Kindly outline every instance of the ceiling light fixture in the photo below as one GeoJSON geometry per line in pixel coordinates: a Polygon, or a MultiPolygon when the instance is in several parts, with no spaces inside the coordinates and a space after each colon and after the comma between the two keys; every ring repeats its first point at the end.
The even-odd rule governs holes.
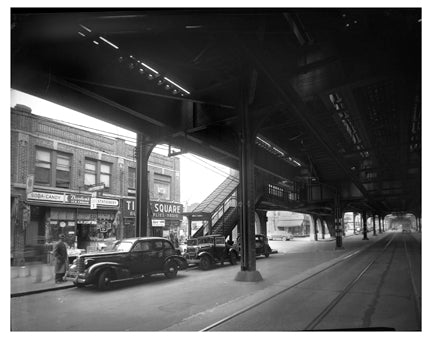
{"type": "Polygon", "coordinates": [[[80,32],[78,32],[78,34],[84,37],[86,37],[86,35],[84,33],[80,32]]]}
{"type": "Polygon", "coordinates": [[[270,143],[267,142],[263,139],[257,136],[256,138],[261,142],[264,143],[267,147],[271,147],[270,143]]]}
{"type": "Polygon", "coordinates": [[[159,74],[157,71],[149,66],[142,62],[139,63],[148,69],[156,74],[159,74]]]}
{"type": "Polygon", "coordinates": [[[273,149],[274,150],[283,156],[285,156],[285,153],[275,147],[272,147],[273,149]]]}
{"type": "Polygon", "coordinates": [[[80,24],[79,26],[86,30],[86,31],[91,32],[92,32],[90,28],[89,30],[89,28],[85,26],[80,24]]]}
{"type": "Polygon", "coordinates": [[[116,49],[118,49],[120,48],[108,40],[100,36],[99,39],[100,39],[109,45],[116,49]]]}
{"type": "Polygon", "coordinates": [[[173,81],[166,77],[164,77],[164,79],[180,89],[185,92],[185,93],[190,94],[190,92],[183,88],[179,85],[174,82],[173,81]]]}

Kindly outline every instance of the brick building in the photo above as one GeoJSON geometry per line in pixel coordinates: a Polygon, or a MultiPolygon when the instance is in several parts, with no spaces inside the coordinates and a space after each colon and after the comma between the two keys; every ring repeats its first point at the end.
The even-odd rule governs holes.
{"type": "MultiPolygon", "coordinates": [[[[18,265],[27,260],[34,260],[38,249],[47,248],[58,239],[60,233],[65,234],[70,249],[96,250],[108,242],[117,239],[135,236],[136,163],[134,157],[134,146],[127,144],[124,139],[108,137],[60,123],[50,119],[31,114],[31,109],[23,105],[16,105],[11,111],[11,249],[12,263],[18,265]]],[[[180,202],[180,168],[179,159],[152,153],[148,166],[150,205],[152,213],[152,235],[169,237],[176,233],[181,223],[182,206],[180,202]]]]}

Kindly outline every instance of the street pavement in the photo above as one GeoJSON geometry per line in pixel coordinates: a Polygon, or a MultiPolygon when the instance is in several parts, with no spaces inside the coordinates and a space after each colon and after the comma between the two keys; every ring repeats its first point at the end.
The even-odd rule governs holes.
{"type": "MultiPolygon", "coordinates": [[[[377,235],[369,235],[369,241],[362,241],[362,235],[344,237],[344,249],[336,251],[334,239],[326,239],[315,242],[303,238],[285,242],[279,241],[271,241],[270,246],[279,252],[267,258],[257,258],[257,268],[265,280],[256,283],[235,281],[234,277],[239,269],[239,265],[234,266],[228,265],[204,272],[198,269],[190,269],[180,272],[176,279],[165,279],[162,275],[149,278],[137,283],[125,284],[103,293],[92,287],[81,289],[69,288],[62,291],[54,291],[19,297],[13,297],[11,301],[11,318],[13,331],[39,330],[48,331],[198,331],[226,317],[279,293],[287,288],[312,275],[361,250],[365,250],[385,237],[391,236],[391,232],[377,235]],[[36,312],[43,305],[44,313],[36,312]]],[[[52,279],[51,287],[57,288],[52,279]]]]}

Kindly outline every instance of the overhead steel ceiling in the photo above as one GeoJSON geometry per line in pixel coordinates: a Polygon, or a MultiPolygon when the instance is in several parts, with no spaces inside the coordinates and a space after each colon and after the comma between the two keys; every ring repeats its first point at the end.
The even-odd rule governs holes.
{"type": "Polygon", "coordinates": [[[238,124],[239,79],[246,64],[250,69],[251,98],[250,107],[258,128],[257,166],[278,176],[314,184],[321,183],[332,186],[354,186],[362,197],[351,202],[353,208],[369,208],[379,211],[409,211],[421,214],[421,9],[312,8],[206,9],[20,9],[11,10],[11,42],[12,88],[26,92],[147,135],[148,141],[166,142],[209,157],[232,167],[238,167],[236,128],[238,124]]]}

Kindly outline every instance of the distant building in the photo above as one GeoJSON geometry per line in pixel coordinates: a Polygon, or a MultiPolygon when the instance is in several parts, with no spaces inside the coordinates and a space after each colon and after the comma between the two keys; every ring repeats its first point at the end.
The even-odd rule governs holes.
{"type": "MultiPolygon", "coordinates": [[[[16,105],[11,111],[11,257],[14,264],[20,265],[26,260],[35,260],[40,247],[50,248],[53,242],[57,241],[60,233],[66,234],[69,247],[90,250],[97,250],[103,242],[111,241],[121,238],[135,236],[136,163],[134,157],[134,146],[128,144],[121,138],[112,138],[60,123],[54,120],[31,114],[31,109],[23,105],[16,105]]],[[[152,235],[168,237],[176,235],[182,219],[183,207],[180,203],[180,168],[179,159],[152,153],[148,164],[150,204],[152,216],[152,235]]]]}
{"type": "Polygon", "coordinates": [[[267,214],[268,221],[267,224],[267,232],[271,233],[275,231],[286,231],[291,233],[295,236],[301,237],[310,235],[310,217],[304,214],[286,211],[268,211],[267,214]]]}

